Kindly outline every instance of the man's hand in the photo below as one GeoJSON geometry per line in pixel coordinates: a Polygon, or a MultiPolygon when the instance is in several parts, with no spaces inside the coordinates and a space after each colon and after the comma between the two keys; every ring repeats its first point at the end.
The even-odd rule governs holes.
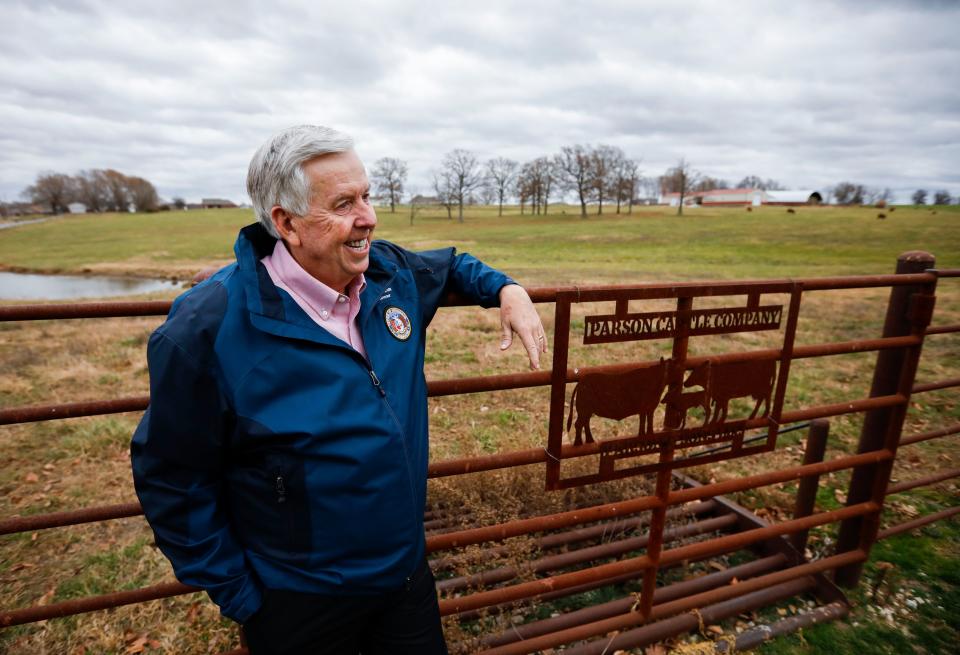
{"type": "Polygon", "coordinates": [[[511,346],[514,333],[519,337],[528,354],[531,369],[540,369],[540,355],[547,352],[546,337],[542,323],[527,292],[520,285],[512,284],[503,287],[499,293],[502,333],[501,350],[505,350],[511,346]]]}

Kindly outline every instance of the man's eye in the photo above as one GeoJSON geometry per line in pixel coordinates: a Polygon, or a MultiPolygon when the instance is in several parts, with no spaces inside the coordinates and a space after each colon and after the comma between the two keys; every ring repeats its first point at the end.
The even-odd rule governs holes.
{"type": "Polygon", "coordinates": [[[368,193],[364,193],[366,194],[363,194],[362,198],[365,203],[369,203],[370,199],[370,194],[368,193]]]}
{"type": "Polygon", "coordinates": [[[334,208],[338,211],[345,211],[349,209],[351,204],[350,201],[345,201],[340,203],[334,208]]]}

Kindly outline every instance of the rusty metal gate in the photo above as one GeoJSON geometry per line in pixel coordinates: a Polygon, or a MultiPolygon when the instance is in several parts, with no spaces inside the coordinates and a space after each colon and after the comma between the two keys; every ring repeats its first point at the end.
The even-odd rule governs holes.
{"type": "MultiPolygon", "coordinates": [[[[929,336],[960,332],[960,325],[932,324],[937,281],[960,276],[959,270],[935,270],[932,255],[916,252],[901,255],[894,275],[624,286],[543,288],[530,291],[535,303],[554,303],[553,365],[550,371],[433,381],[427,384],[432,397],[534,387],[549,388],[549,425],[542,447],[431,463],[428,476],[438,478],[526,466],[541,469],[545,493],[638,476],[650,476],[652,492],[492,524],[450,528],[456,508],[430,507],[425,518],[431,564],[437,574],[441,613],[468,622],[480,616],[504,612],[529,599],[554,600],[594,589],[636,581],[640,592],[567,613],[512,625],[508,630],[450,645],[454,650],[500,654],[532,653],[563,645],[566,653],[605,653],[646,644],[808,591],[822,603],[816,610],[777,622],[773,634],[845,615],[848,607],[840,587],[855,587],[875,541],[960,514],[960,505],[881,529],[885,497],[960,476],[958,468],[891,484],[891,472],[899,447],[960,433],[959,423],[903,437],[902,428],[914,394],[960,386],[960,378],[915,382],[924,340],[929,336]],[[801,343],[804,295],[811,291],[890,288],[883,334],[876,338],[827,343],[801,343]],[[787,401],[791,366],[798,360],[877,351],[870,396],[815,407],[787,401]],[[690,467],[772,453],[782,433],[808,427],[803,464],[702,484],[683,472],[690,467]],[[526,580],[517,567],[499,566],[459,576],[450,573],[461,549],[482,544],[492,552],[513,537],[534,539],[537,555],[525,563],[526,580]],[[723,496],[786,482],[797,482],[794,517],[771,524],[723,496]],[[830,416],[864,414],[858,452],[825,459],[830,416]],[[750,554],[745,563],[664,585],[660,572],[742,550],[750,554]],[[847,470],[852,473],[844,508],[815,511],[820,475],[847,470]],[[838,525],[835,551],[811,560],[804,555],[809,529],[838,525]],[[717,347],[747,342],[766,346],[747,350],[717,347]],[[767,339],[726,342],[725,337],[747,334],[767,339]],[[630,359],[630,352],[654,353],[646,359],[630,359]],[[670,524],[677,515],[689,518],[685,524],[670,524]]],[[[11,626],[189,593],[196,589],[173,581],[149,587],[0,612],[0,626],[11,626]]],[[[0,321],[163,315],[170,309],[168,301],[0,306],[0,321]]],[[[0,410],[0,425],[143,410],[148,396],[0,410]]],[[[140,515],[138,503],[0,519],[1,535],[140,515]]],[[[747,632],[721,648],[748,648],[772,632],[747,632]]],[[[448,307],[465,303],[450,296],[448,307]]]]}

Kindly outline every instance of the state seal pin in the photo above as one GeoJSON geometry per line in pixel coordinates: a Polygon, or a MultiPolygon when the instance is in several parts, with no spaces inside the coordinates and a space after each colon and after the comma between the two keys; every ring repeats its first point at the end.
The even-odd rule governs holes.
{"type": "Polygon", "coordinates": [[[401,341],[405,341],[412,335],[412,325],[410,320],[406,313],[401,309],[394,306],[390,306],[384,310],[384,317],[385,323],[392,336],[401,341]]]}

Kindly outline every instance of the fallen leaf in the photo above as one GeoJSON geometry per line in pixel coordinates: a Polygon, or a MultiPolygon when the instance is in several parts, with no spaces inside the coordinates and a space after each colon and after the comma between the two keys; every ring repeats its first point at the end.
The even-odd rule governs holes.
{"type": "Polygon", "coordinates": [[[842,504],[847,502],[847,494],[843,490],[839,489],[834,489],[834,496],[837,502],[842,504]]]}
{"type": "Polygon", "coordinates": [[[656,644],[649,646],[644,649],[644,655],[667,655],[667,652],[663,646],[659,644],[656,644]]]}
{"type": "Polygon", "coordinates": [[[707,627],[707,631],[719,636],[724,634],[724,631],[722,627],[717,625],[711,625],[707,627]]]}
{"type": "Polygon", "coordinates": [[[15,572],[23,569],[34,568],[38,565],[32,563],[26,562],[22,562],[14,565],[8,570],[11,572],[15,572]]]}
{"type": "Polygon", "coordinates": [[[778,608],[777,611],[778,615],[781,616],[786,616],[787,614],[787,610],[783,608],[778,608]]]}
{"type": "Polygon", "coordinates": [[[127,647],[124,651],[125,655],[132,655],[142,653],[147,648],[148,638],[146,634],[143,634],[136,637],[128,643],[127,647]]]}
{"type": "Polygon", "coordinates": [[[24,476],[24,480],[28,483],[35,483],[39,481],[39,477],[36,473],[30,472],[24,476]]]}

